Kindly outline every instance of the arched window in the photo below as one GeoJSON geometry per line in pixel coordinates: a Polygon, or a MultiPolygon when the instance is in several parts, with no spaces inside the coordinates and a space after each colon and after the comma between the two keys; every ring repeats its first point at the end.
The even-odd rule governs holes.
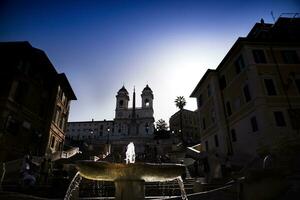
{"type": "Polygon", "coordinates": [[[122,100],[119,101],[119,106],[122,107],[123,107],[124,103],[124,101],[122,100]]]}
{"type": "Polygon", "coordinates": [[[145,99],[145,106],[148,107],[150,106],[150,103],[149,99],[145,99]]]}

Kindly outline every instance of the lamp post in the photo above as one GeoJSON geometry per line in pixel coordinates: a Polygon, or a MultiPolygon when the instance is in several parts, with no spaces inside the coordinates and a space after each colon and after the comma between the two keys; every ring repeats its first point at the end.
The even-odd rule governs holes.
{"type": "Polygon", "coordinates": [[[109,139],[110,129],[108,126],[107,131],[107,135],[106,150],[106,156],[110,154],[111,152],[111,145],[109,143],[109,139]]]}
{"type": "Polygon", "coordinates": [[[108,126],[107,131],[107,144],[109,144],[109,136],[110,128],[108,126]]]}

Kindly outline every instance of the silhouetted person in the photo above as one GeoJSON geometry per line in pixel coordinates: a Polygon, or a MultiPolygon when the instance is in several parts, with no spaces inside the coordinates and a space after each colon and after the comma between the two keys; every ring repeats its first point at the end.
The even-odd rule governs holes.
{"type": "Polygon", "coordinates": [[[27,187],[31,187],[36,184],[36,179],[34,175],[32,159],[30,155],[28,154],[26,154],[23,160],[23,161],[20,173],[21,177],[22,185],[27,188],[27,187]]]}

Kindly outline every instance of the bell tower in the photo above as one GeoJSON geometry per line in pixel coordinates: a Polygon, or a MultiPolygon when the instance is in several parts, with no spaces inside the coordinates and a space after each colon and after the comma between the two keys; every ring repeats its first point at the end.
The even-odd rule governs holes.
{"type": "Polygon", "coordinates": [[[142,99],[142,108],[146,108],[153,109],[153,100],[154,98],[153,93],[151,89],[148,85],[148,83],[145,88],[143,90],[141,95],[142,99]]]}
{"type": "Polygon", "coordinates": [[[116,113],[115,117],[118,118],[123,117],[124,112],[123,114],[122,110],[127,110],[128,108],[129,97],[128,92],[124,86],[118,91],[118,92],[116,96],[116,113]]]}

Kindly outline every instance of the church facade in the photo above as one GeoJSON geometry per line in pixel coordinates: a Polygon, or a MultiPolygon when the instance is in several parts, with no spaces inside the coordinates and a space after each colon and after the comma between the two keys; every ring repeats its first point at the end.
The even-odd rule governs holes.
{"type": "Polygon", "coordinates": [[[116,124],[117,132],[129,137],[142,136],[147,136],[152,135],[154,130],[153,126],[154,120],[153,113],[154,115],[153,108],[153,93],[148,84],[143,90],[141,95],[142,103],[141,107],[136,108],[135,89],[133,93],[132,108],[128,108],[129,100],[129,96],[128,92],[124,86],[119,90],[116,99],[116,106],[114,123],[116,124]]]}
{"type": "Polygon", "coordinates": [[[122,148],[121,151],[130,142],[135,142],[136,150],[142,152],[145,146],[153,142],[154,122],[154,117],[153,102],[154,96],[150,87],[146,85],[141,94],[142,105],[139,107],[136,106],[136,94],[134,88],[132,99],[132,107],[129,107],[130,99],[128,91],[124,86],[117,92],[116,99],[115,117],[113,120],[91,121],[68,122],[67,127],[67,138],[70,140],[78,140],[85,141],[91,144],[101,145],[102,144],[110,144],[113,149],[122,148]]]}

